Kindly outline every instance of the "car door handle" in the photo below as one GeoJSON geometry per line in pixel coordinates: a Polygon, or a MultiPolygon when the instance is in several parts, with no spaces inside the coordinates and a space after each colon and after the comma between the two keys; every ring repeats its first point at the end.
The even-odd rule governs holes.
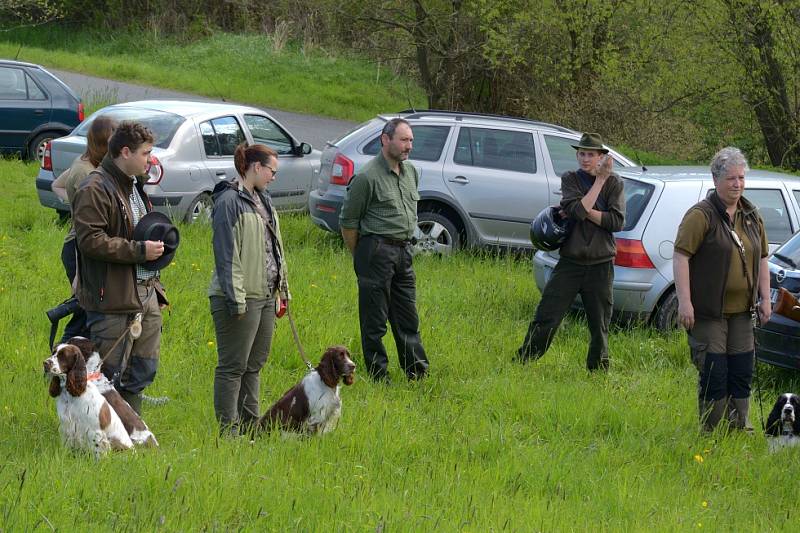
{"type": "Polygon", "coordinates": [[[463,184],[467,184],[469,183],[469,179],[464,176],[456,176],[454,177],[449,179],[448,181],[455,183],[463,184]]]}
{"type": "Polygon", "coordinates": [[[37,109],[33,111],[34,114],[39,116],[44,115],[44,110],[40,109],[37,109]]]}
{"type": "Polygon", "coordinates": [[[221,177],[227,177],[227,175],[225,171],[217,171],[216,174],[216,176],[221,177]]]}

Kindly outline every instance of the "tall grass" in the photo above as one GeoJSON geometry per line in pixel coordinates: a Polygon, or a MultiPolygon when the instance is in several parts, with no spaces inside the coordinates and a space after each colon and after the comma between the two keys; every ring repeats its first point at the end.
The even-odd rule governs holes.
{"type": "MultiPolygon", "coordinates": [[[[609,340],[614,363],[609,374],[588,375],[584,368],[588,333],[583,319],[568,316],[549,353],[539,362],[521,367],[510,360],[539,298],[527,258],[463,253],[447,259],[421,258],[416,263],[422,336],[432,363],[430,376],[420,383],[406,384],[390,347],[393,385],[377,385],[361,378],[343,392],[343,417],[336,432],[320,438],[285,438],[275,434],[251,441],[218,439],[212,407],[212,377],[216,359],[213,329],[205,293],[212,266],[208,226],[182,226],[181,246],[175,262],[162,273],[173,307],[165,313],[161,368],[149,394],[170,396],[165,406],[145,405],[144,416],[161,443],[160,449],[113,454],[100,461],[65,450],[59,441],[54,402],[48,397],[40,363],[48,355],[46,310],[69,293],[58,258],[65,227],[35,199],[34,167],[15,162],[0,162],[0,326],[0,531],[48,530],[183,531],[215,530],[386,531],[583,531],[792,530],[800,520],[796,506],[798,449],[770,455],[762,435],[698,435],[695,402],[696,378],[681,334],[663,337],[645,328],[615,330],[609,340]]],[[[347,344],[360,364],[356,286],[350,259],[338,239],[313,227],[305,216],[283,216],[293,296],[292,306],[306,350],[317,355],[329,344],[347,344]]],[[[305,373],[284,318],[275,335],[272,354],[262,374],[262,406],[270,404],[305,373]]],[[[764,398],[769,402],[779,391],[800,389],[796,375],[759,366],[764,398]]],[[[758,427],[760,415],[754,404],[753,421],[758,427]]]]}
{"type": "Polygon", "coordinates": [[[0,57],[20,59],[58,68],[125,81],[190,92],[216,98],[357,121],[366,120],[381,112],[396,111],[413,106],[424,108],[425,95],[414,82],[386,71],[362,58],[341,54],[328,54],[322,49],[306,51],[293,44],[276,47],[273,39],[266,35],[239,35],[219,33],[188,43],[141,33],[97,33],[74,27],[51,26],[0,32],[0,57]]]}

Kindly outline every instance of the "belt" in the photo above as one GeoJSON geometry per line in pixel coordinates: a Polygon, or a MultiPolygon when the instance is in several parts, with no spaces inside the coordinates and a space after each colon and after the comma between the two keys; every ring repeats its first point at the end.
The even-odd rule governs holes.
{"type": "Polygon", "coordinates": [[[410,240],[402,240],[394,239],[375,234],[371,235],[381,242],[393,246],[401,247],[405,247],[412,243],[410,240]]]}

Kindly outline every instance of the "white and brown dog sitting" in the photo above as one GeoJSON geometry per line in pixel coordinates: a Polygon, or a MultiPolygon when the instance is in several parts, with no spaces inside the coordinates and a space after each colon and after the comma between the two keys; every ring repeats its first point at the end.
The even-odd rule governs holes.
{"type": "Polygon", "coordinates": [[[51,377],[49,392],[52,397],[57,397],[57,411],[60,422],[60,431],[65,444],[74,449],[91,451],[98,457],[110,450],[126,450],[136,445],[157,446],[156,439],[141,419],[124,400],[99,370],[101,359],[88,339],[76,337],[56,347],[52,356],[43,362],[45,373],[51,377]]]}
{"type": "Polygon", "coordinates": [[[276,427],[285,430],[311,434],[322,434],[332,431],[336,426],[341,414],[341,400],[339,395],[340,381],[350,386],[354,381],[355,363],[350,359],[348,350],[343,346],[334,346],[327,349],[316,368],[310,372],[296,385],[284,394],[259,421],[259,429],[266,430],[276,427]]]}
{"type": "Polygon", "coordinates": [[[785,447],[800,446],[800,396],[792,393],[784,393],[779,396],[773,408],[768,417],[766,429],[770,451],[773,452],[785,447]]]}

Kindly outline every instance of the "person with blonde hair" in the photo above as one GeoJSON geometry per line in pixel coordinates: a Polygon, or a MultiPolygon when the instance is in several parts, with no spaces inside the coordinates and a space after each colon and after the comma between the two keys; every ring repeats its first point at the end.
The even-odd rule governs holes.
{"type": "MultiPolygon", "coordinates": [[[[75,193],[81,183],[93,170],[99,166],[108,149],[108,141],[118,124],[113,118],[105,116],[99,116],[91,123],[87,136],[87,146],[85,152],[73,161],[70,167],[60,174],[52,185],[53,192],[64,202],[72,206],[75,193]]],[[[70,223],[70,228],[64,240],[61,253],[61,258],[69,283],[73,285],[76,272],[76,246],[74,225],[70,223]]],[[[78,307],[65,328],[61,342],[75,336],[89,337],[89,332],[86,326],[86,315],[84,310],[78,307]]]]}

